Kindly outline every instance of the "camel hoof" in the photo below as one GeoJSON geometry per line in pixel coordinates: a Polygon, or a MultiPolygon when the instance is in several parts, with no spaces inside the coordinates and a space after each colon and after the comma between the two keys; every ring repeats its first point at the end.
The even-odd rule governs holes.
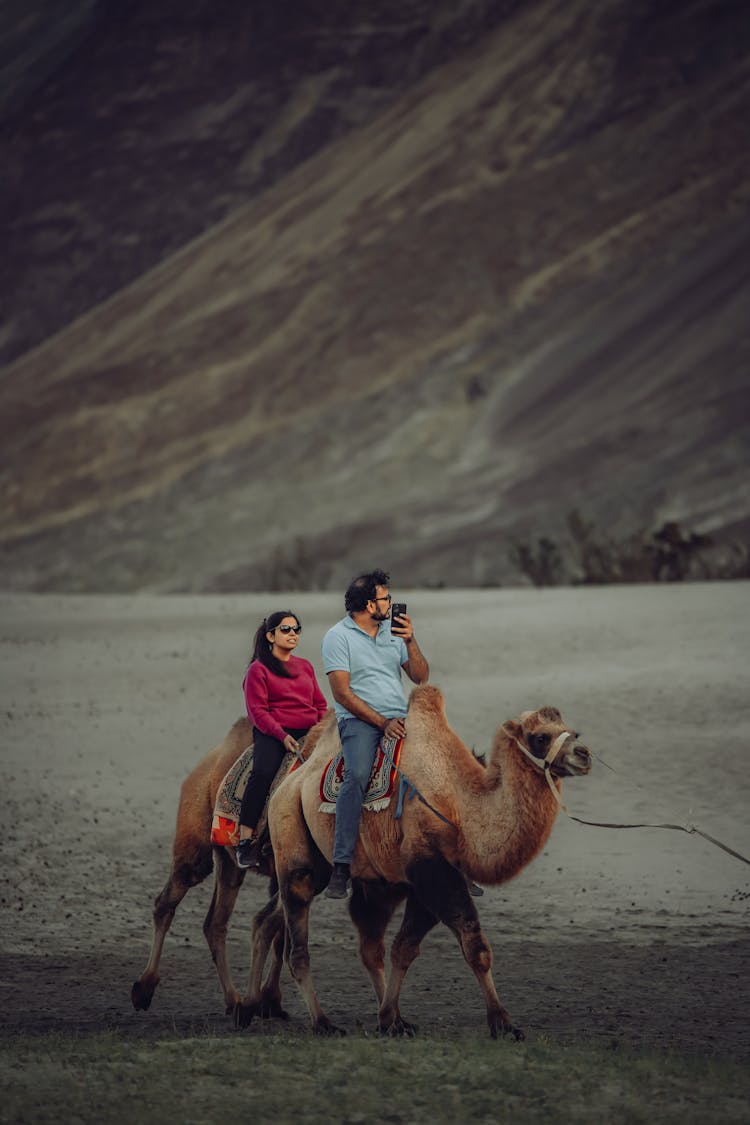
{"type": "Polygon", "coordinates": [[[490,1025],[491,1038],[496,1039],[500,1036],[509,1036],[516,1041],[521,1041],[525,1040],[525,1034],[523,1030],[510,1024],[496,1024],[494,1023],[490,1025]]]}
{"type": "Polygon", "coordinates": [[[416,1036],[418,1029],[417,1025],[408,1022],[400,1016],[389,1025],[379,1025],[378,1030],[381,1035],[394,1038],[413,1038],[416,1036]]]}
{"type": "Polygon", "coordinates": [[[154,993],[157,984],[144,984],[141,980],[137,980],[133,985],[131,991],[131,999],[133,1006],[136,1011],[143,1010],[148,1010],[152,1001],[154,993]]]}
{"type": "Polygon", "coordinates": [[[345,1036],[347,1031],[331,1023],[326,1016],[321,1016],[313,1024],[313,1030],[315,1034],[330,1036],[345,1036]]]}
{"type": "Polygon", "coordinates": [[[240,1001],[239,994],[235,991],[234,993],[227,996],[225,996],[225,1015],[233,1015],[236,1006],[240,1001]]]}
{"type": "Polygon", "coordinates": [[[522,1029],[514,1026],[508,1013],[503,1007],[498,1007],[487,1011],[487,1020],[492,1039],[496,1039],[500,1036],[510,1036],[517,1041],[525,1039],[525,1035],[522,1029]]]}
{"type": "Polygon", "coordinates": [[[234,1005],[233,1014],[234,1030],[240,1030],[250,1026],[254,1017],[259,1014],[259,1004],[256,1002],[248,1003],[244,1003],[240,1001],[234,1005]]]}
{"type": "Polygon", "coordinates": [[[268,996],[262,995],[260,1005],[260,1016],[264,1019],[276,1018],[284,1020],[289,1020],[289,1015],[281,1006],[280,999],[275,996],[268,996]]]}

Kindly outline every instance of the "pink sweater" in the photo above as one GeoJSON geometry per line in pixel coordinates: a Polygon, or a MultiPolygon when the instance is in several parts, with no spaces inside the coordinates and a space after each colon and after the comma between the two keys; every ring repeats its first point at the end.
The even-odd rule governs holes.
{"type": "Polygon", "coordinates": [[[312,664],[305,659],[291,654],[287,667],[291,674],[290,678],[278,676],[258,660],[251,662],[244,679],[243,686],[248,716],[258,730],[282,741],[289,729],[309,729],[321,719],[327,710],[328,705],[318,685],[312,664]]]}

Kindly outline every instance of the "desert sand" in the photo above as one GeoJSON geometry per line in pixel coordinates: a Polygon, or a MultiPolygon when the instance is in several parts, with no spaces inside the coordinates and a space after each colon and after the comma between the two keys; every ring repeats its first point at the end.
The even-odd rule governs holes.
{"type": "MultiPolygon", "coordinates": [[[[292,608],[304,621],[300,653],[313,660],[329,700],[319,656],[322,633],[344,612],[341,594],[138,596],[5,595],[0,597],[2,708],[2,825],[0,985],[5,1026],[26,1031],[116,1028],[138,1037],[200,1029],[233,1035],[200,926],[211,897],[210,879],[187,896],[167,937],[160,985],[149,1012],[135,1013],[129,987],[145,965],[151,940],[151,902],[166,878],[180,782],[242,712],[241,680],[256,623],[273,608],[292,608]]],[[[556,704],[598,757],[589,778],[567,780],[562,794],[571,814],[589,820],[694,825],[750,857],[748,753],[750,627],[747,582],[598,588],[402,591],[437,685],[444,690],[450,724],[480,754],[500,722],[532,707],[556,704]]],[[[748,1011],[750,868],[703,838],[670,829],[600,829],[577,824],[561,813],[545,852],[511,883],[488,889],[477,905],[494,953],[499,996],[528,1035],[750,1057],[748,1011]]],[[[428,1034],[484,1029],[483,1004],[451,934],[441,927],[429,935],[404,987],[402,1013],[428,1034]]],[[[311,953],[318,992],[329,1016],[352,1032],[375,1028],[374,1001],[343,904],[318,899],[312,910],[311,953]]],[[[265,883],[251,876],[244,885],[230,930],[229,951],[236,980],[246,978],[251,917],[266,899],[265,883]]],[[[303,1002],[285,969],[283,983],[291,1031],[307,1026],[303,1002]]],[[[241,1035],[264,1034],[257,1022],[241,1035]]]]}

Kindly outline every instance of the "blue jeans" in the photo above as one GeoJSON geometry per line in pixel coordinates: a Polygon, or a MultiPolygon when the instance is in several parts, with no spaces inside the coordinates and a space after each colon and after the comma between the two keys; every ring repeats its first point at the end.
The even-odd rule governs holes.
{"type": "Polygon", "coordinates": [[[382,731],[361,720],[352,717],[340,720],[338,724],[344,759],[344,777],[336,802],[334,849],[333,856],[334,863],[350,864],[355,848],[363,801],[378,745],[382,737],[382,731]]]}

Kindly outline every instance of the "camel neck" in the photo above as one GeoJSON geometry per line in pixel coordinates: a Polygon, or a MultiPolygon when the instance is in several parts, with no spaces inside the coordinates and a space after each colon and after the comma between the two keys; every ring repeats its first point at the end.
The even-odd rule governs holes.
{"type": "Polygon", "coordinates": [[[558,806],[542,775],[522,760],[509,744],[494,748],[480,793],[464,792],[459,805],[459,822],[472,828],[463,832],[467,871],[478,881],[502,882],[524,867],[546,844],[557,816],[558,806]],[[501,839],[504,845],[498,849],[497,844],[501,839]]]}

